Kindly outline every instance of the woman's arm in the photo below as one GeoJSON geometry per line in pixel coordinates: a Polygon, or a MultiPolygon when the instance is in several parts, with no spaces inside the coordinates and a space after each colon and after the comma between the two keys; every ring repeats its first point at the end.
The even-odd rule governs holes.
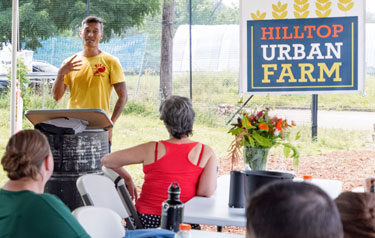
{"type": "Polygon", "coordinates": [[[211,148],[207,146],[206,145],[205,149],[209,150],[209,156],[208,160],[200,177],[197,189],[197,191],[196,195],[198,196],[209,197],[215,192],[217,184],[217,159],[215,154],[211,148]]]}
{"type": "Polygon", "coordinates": [[[134,183],[130,174],[122,167],[116,169],[112,169],[121,176],[124,180],[125,184],[132,199],[133,200],[137,200],[138,198],[137,188],[136,187],[134,183]]]}
{"type": "Polygon", "coordinates": [[[144,144],[138,145],[137,146],[111,153],[105,156],[101,159],[101,163],[106,167],[111,169],[118,173],[124,180],[130,195],[133,199],[138,197],[136,188],[133,181],[131,176],[122,166],[133,164],[143,163],[145,159],[147,159],[151,155],[152,157],[152,148],[155,143],[153,142],[149,142],[144,144]]]}
{"type": "Polygon", "coordinates": [[[126,165],[143,163],[145,159],[146,159],[151,155],[152,157],[152,148],[150,151],[150,149],[154,143],[155,142],[147,142],[149,143],[142,144],[126,149],[121,150],[108,154],[101,159],[101,163],[106,167],[108,168],[115,169],[122,167],[126,165]]]}

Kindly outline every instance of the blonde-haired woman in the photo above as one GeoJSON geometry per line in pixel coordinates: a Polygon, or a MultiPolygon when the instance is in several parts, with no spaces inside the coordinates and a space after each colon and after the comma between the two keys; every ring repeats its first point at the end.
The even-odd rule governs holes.
{"type": "Polygon", "coordinates": [[[50,177],[53,171],[53,159],[47,139],[42,133],[36,130],[23,130],[12,136],[7,144],[5,153],[1,159],[1,163],[10,180],[0,190],[0,237],[5,238],[14,238],[29,237],[48,238],[52,237],[57,238],[64,237],[85,238],[89,236],[72,215],[69,209],[56,197],[50,194],[43,194],[45,184],[50,177]]]}

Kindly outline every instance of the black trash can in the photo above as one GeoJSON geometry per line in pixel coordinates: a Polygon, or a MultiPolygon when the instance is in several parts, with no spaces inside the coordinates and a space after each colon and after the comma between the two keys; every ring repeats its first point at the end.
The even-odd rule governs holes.
{"type": "Polygon", "coordinates": [[[81,133],[73,134],[57,135],[46,133],[54,159],[54,170],[52,175],[45,187],[45,192],[53,194],[59,197],[71,210],[84,205],[76,186],[76,181],[81,175],[88,174],[102,174],[100,159],[109,152],[108,132],[105,129],[112,127],[112,122],[103,110],[99,109],[62,109],[58,110],[32,110],[25,113],[27,118],[35,125],[44,121],[64,117],[77,118],[88,122],[87,129],[81,133]]]}
{"type": "Polygon", "coordinates": [[[51,177],[48,181],[45,187],[45,192],[48,193],[54,194],[60,198],[71,210],[84,205],[76,187],[76,181],[81,175],[88,174],[102,174],[100,159],[105,155],[108,154],[109,147],[108,142],[108,132],[103,130],[87,130],[82,133],[71,135],[63,135],[60,148],[55,148],[54,143],[55,137],[52,135],[48,135],[48,139],[54,159],[54,171],[51,177]]]}
{"type": "Polygon", "coordinates": [[[255,170],[243,170],[242,172],[244,175],[244,184],[245,188],[244,189],[246,200],[248,201],[253,194],[261,187],[266,184],[279,181],[286,180],[292,180],[295,176],[294,174],[288,173],[271,171],[255,170]]]}

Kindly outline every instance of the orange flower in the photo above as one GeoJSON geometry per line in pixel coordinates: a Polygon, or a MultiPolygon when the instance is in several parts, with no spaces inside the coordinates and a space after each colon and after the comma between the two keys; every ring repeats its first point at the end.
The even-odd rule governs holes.
{"type": "Polygon", "coordinates": [[[264,130],[269,130],[269,126],[268,125],[264,123],[260,123],[258,126],[259,129],[264,130]]]}
{"type": "Polygon", "coordinates": [[[282,121],[283,120],[279,119],[276,125],[276,129],[280,131],[281,131],[282,127],[282,121]]]}
{"type": "Polygon", "coordinates": [[[251,122],[249,121],[247,122],[249,126],[252,126],[251,122]]]}

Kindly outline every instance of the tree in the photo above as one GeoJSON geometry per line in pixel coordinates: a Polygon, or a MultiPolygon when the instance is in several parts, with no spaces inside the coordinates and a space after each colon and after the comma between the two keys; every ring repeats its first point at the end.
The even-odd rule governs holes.
{"type": "Polygon", "coordinates": [[[172,95],[172,72],[173,50],[173,35],[174,13],[174,0],[164,0],[163,3],[162,29],[161,46],[160,69],[160,88],[162,95],[162,100],[166,99],[172,95]]]}
{"type": "MultiPolygon", "coordinates": [[[[79,28],[82,20],[87,14],[87,0],[20,0],[20,41],[25,44],[25,48],[34,50],[41,46],[40,40],[46,39],[65,30],[70,30],[79,28]]],[[[120,35],[130,27],[138,27],[143,24],[145,16],[157,14],[160,10],[159,0],[149,0],[145,1],[133,0],[120,0],[114,1],[90,0],[90,14],[103,18],[104,22],[104,42],[114,35],[120,35]]],[[[12,1],[6,0],[0,0],[0,44],[10,42],[11,38],[12,1]]]]}

